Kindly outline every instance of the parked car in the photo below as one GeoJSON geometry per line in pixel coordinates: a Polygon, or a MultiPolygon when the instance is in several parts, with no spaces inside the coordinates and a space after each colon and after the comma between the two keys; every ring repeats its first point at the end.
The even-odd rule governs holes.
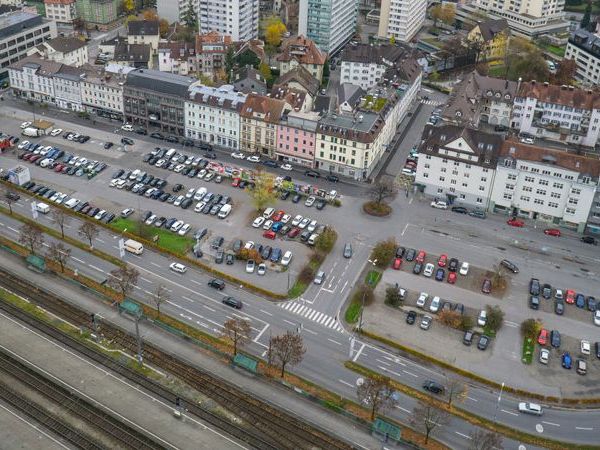
{"type": "Polygon", "coordinates": [[[443,394],[444,392],[444,386],[434,381],[430,380],[426,380],[423,385],[423,389],[424,389],[435,394],[443,394]]]}
{"type": "Polygon", "coordinates": [[[509,225],[515,227],[524,227],[525,223],[521,220],[516,218],[512,218],[507,221],[508,226],[509,225]]]}
{"type": "Polygon", "coordinates": [[[551,236],[558,237],[562,236],[561,235],[561,231],[558,229],[553,228],[549,228],[544,230],[544,234],[551,236]]]}
{"type": "Polygon", "coordinates": [[[487,321],[487,311],[485,310],[481,310],[478,316],[477,321],[477,322],[480,327],[484,327],[486,325],[487,321]]]}
{"type": "Polygon", "coordinates": [[[429,329],[431,325],[433,320],[431,316],[425,315],[422,319],[420,324],[420,328],[424,330],[428,330],[429,329]]]}
{"type": "Polygon", "coordinates": [[[473,331],[469,330],[467,330],[464,335],[463,338],[463,344],[469,346],[471,345],[473,341],[474,335],[473,331]]]}
{"type": "Polygon", "coordinates": [[[561,363],[562,367],[568,370],[570,370],[572,366],[572,360],[571,356],[569,352],[566,352],[562,354],[561,359],[561,363]]]}
{"type": "Polygon", "coordinates": [[[491,293],[491,286],[492,288],[491,280],[487,278],[485,278],[482,284],[482,288],[481,289],[483,293],[487,294],[491,293]]]}
{"type": "Polygon", "coordinates": [[[542,364],[546,364],[546,366],[549,362],[550,355],[550,351],[548,349],[544,348],[542,348],[541,350],[540,348],[539,361],[542,364]]]}
{"type": "Polygon", "coordinates": [[[483,351],[487,349],[488,346],[491,338],[486,335],[481,335],[479,338],[477,346],[478,349],[483,351]]]}
{"type": "Polygon", "coordinates": [[[469,267],[470,267],[468,262],[463,262],[459,271],[460,274],[464,276],[466,276],[467,275],[469,271],[469,267]]]}
{"type": "Polygon", "coordinates": [[[508,270],[516,274],[517,273],[519,273],[519,269],[515,264],[510,261],[506,259],[503,259],[500,263],[500,265],[504,267],[508,270]]]}
{"type": "Polygon", "coordinates": [[[410,325],[414,324],[416,320],[417,315],[415,311],[409,311],[406,318],[406,323],[410,325]]]}
{"type": "Polygon", "coordinates": [[[430,203],[431,207],[438,209],[447,209],[448,207],[448,206],[447,202],[439,200],[435,200],[430,203]]]}
{"type": "Polygon", "coordinates": [[[443,281],[445,277],[445,270],[441,268],[439,268],[436,270],[435,277],[436,281],[443,281]]]}
{"type": "Polygon", "coordinates": [[[551,346],[555,348],[559,348],[561,344],[561,338],[560,334],[557,330],[553,330],[550,334],[550,340],[551,346]]]}

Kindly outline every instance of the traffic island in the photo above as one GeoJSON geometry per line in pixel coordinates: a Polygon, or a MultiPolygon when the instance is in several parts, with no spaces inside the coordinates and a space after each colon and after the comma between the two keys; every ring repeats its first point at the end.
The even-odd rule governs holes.
{"type": "Polygon", "coordinates": [[[383,202],[370,201],[364,203],[362,208],[365,213],[371,216],[378,217],[385,217],[389,216],[392,212],[392,208],[388,204],[383,202]]]}

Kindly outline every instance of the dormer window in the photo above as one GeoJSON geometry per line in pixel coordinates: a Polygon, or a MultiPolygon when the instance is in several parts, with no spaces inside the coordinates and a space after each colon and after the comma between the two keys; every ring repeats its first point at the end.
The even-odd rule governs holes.
{"type": "Polygon", "coordinates": [[[487,91],[486,95],[489,97],[493,96],[493,92],[490,90],[491,91],[487,91]]]}
{"type": "Polygon", "coordinates": [[[505,94],[504,98],[507,100],[510,100],[511,98],[510,94],[505,94]]]}
{"type": "Polygon", "coordinates": [[[485,144],[481,142],[479,143],[478,144],[478,148],[479,150],[483,150],[485,144]]]}
{"type": "Polygon", "coordinates": [[[441,142],[445,142],[446,138],[446,135],[441,135],[440,140],[441,142]]]}
{"type": "Polygon", "coordinates": [[[499,92],[494,95],[498,98],[502,97],[501,96],[501,92],[500,94],[499,92]]]}
{"type": "Polygon", "coordinates": [[[461,117],[462,116],[462,112],[460,111],[456,111],[456,115],[457,117],[461,117]]]}

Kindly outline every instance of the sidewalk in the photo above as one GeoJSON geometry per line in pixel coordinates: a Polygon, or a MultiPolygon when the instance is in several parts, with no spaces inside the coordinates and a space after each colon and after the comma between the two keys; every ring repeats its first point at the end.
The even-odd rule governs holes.
{"type": "MultiPolygon", "coordinates": [[[[274,383],[268,383],[221,363],[200,349],[153,326],[147,322],[141,322],[140,332],[144,339],[170,352],[181,359],[189,361],[196,366],[245,389],[249,393],[296,415],[307,422],[311,423],[360,447],[367,448],[381,448],[381,443],[370,436],[369,432],[356,424],[305,399],[274,383]]],[[[91,293],[81,290],[74,290],[73,286],[50,275],[35,275],[25,267],[21,259],[5,252],[0,252],[0,263],[3,267],[19,276],[37,282],[47,290],[91,313],[101,314],[102,320],[107,320],[133,333],[135,328],[134,322],[119,314],[114,308],[103,303],[91,293]]]]}

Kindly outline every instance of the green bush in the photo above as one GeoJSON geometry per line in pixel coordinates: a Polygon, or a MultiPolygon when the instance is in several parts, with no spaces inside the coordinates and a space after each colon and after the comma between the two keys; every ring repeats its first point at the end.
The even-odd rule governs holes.
{"type": "Polygon", "coordinates": [[[323,233],[316,238],[315,244],[315,248],[319,251],[325,253],[329,253],[333,248],[337,239],[337,233],[331,228],[327,227],[323,233]]]}
{"type": "Polygon", "coordinates": [[[363,284],[358,287],[355,291],[353,295],[353,302],[356,301],[362,304],[364,296],[364,305],[367,306],[373,303],[375,298],[373,289],[369,286],[363,284]]]}
{"type": "Polygon", "coordinates": [[[370,257],[371,261],[376,261],[376,266],[382,268],[387,268],[391,263],[392,259],[395,255],[397,244],[394,238],[390,238],[386,240],[378,242],[373,249],[370,257]]]}
{"type": "Polygon", "coordinates": [[[398,290],[395,286],[391,286],[386,289],[385,300],[385,304],[392,306],[398,306],[402,300],[400,296],[399,289],[398,290]]]}

